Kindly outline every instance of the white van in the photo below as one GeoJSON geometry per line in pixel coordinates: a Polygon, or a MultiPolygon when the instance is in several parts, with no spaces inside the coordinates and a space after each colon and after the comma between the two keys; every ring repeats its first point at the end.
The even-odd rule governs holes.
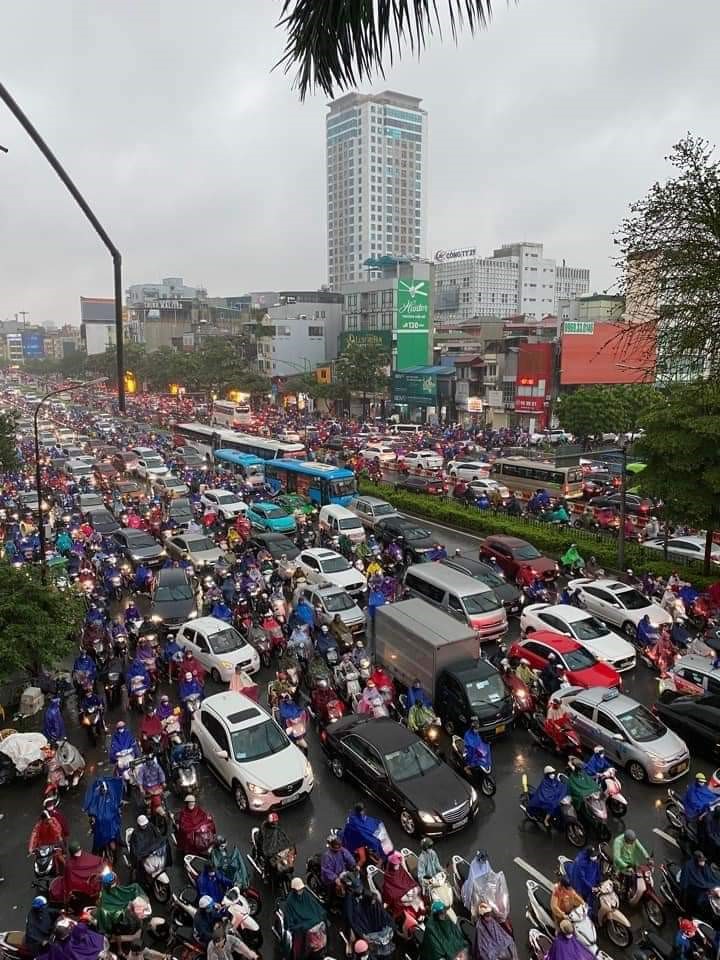
{"type": "Polygon", "coordinates": [[[390,434],[397,435],[418,435],[426,430],[426,425],[413,423],[395,423],[390,426],[389,430],[390,434]]]}
{"type": "Polygon", "coordinates": [[[404,584],[410,595],[422,599],[443,610],[448,614],[464,622],[474,630],[480,642],[487,640],[496,640],[507,632],[508,627],[506,613],[501,601],[490,587],[463,573],[436,563],[427,563],[408,566],[404,578],[404,584]]]}
{"type": "Polygon", "coordinates": [[[319,516],[319,526],[331,536],[337,536],[346,535],[354,544],[366,540],[364,527],[358,516],[346,507],[334,504],[329,504],[321,508],[319,516]]]}

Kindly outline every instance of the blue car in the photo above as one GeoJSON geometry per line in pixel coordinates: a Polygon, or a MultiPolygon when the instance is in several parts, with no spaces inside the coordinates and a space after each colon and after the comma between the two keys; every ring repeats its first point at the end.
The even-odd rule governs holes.
{"type": "Polygon", "coordinates": [[[296,531],[296,522],[294,516],[275,503],[262,501],[253,503],[248,509],[247,516],[253,527],[260,530],[281,533],[291,533],[296,531]]]}

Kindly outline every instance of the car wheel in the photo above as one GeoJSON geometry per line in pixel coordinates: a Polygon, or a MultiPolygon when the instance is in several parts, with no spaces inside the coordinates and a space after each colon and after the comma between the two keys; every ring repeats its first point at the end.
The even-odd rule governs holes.
{"type": "Polygon", "coordinates": [[[417,826],[414,818],[410,812],[405,809],[401,810],[399,817],[400,824],[404,832],[409,836],[413,836],[416,832],[417,826]]]}
{"type": "Polygon", "coordinates": [[[344,766],[341,759],[337,756],[332,758],[330,762],[330,768],[333,775],[339,780],[343,779],[345,771],[344,770],[344,766]]]}
{"type": "Polygon", "coordinates": [[[630,641],[634,641],[637,635],[637,629],[635,624],[630,621],[626,621],[622,626],[622,630],[625,635],[630,641]]]}
{"type": "Polygon", "coordinates": [[[646,772],[642,764],[635,760],[633,760],[628,763],[627,769],[629,774],[634,781],[639,783],[645,781],[646,777],[646,772]]]}
{"type": "Polygon", "coordinates": [[[233,795],[236,806],[240,812],[248,812],[249,808],[249,801],[244,789],[237,781],[234,781],[233,786],[233,795]]]}
{"type": "Polygon", "coordinates": [[[222,683],[221,677],[217,669],[213,668],[210,674],[213,681],[218,684],[222,683]]]}

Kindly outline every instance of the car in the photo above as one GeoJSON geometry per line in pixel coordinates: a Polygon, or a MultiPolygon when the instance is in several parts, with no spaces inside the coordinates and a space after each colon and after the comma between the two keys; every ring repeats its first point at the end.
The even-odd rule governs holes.
{"type": "MultiPolygon", "coordinates": [[[[702,562],[705,554],[705,538],[698,536],[669,537],[667,544],[668,559],[695,559],[702,562]]],[[[643,541],[642,546],[647,549],[658,551],[664,551],[664,538],[657,538],[643,541]]],[[[720,545],[713,543],[711,549],[711,560],[713,564],[720,564],[720,545]]]]}
{"type": "Polygon", "coordinates": [[[152,566],[159,566],[164,560],[167,555],[166,550],[162,548],[154,538],[145,532],[128,528],[123,528],[112,533],[112,539],[117,545],[119,552],[134,565],[141,564],[152,566]]]}
{"type": "Polygon", "coordinates": [[[323,730],[321,743],[333,775],[339,779],[350,779],[364,792],[398,817],[402,829],[407,835],[445,836],[461,829],[475,818],[478,807],[478,796],[476,790],[447,765],[416,735],[390,718],[372,718],[350,714],[323,730]]]}
{"type": "Polygon", "coordinates": [[[485,478],[479,478],[469,482],[464,495],[465,499],[469,501],[479,498],[483,494],[490,496],[492,491],[496,491],[503,500],[510,498],[510,491],[508,487],[493,479],[485,478]]]}
{"type": "Polygon", "coordinates": [[[292,493],[284,493],[275,497],[275,502],[284,508],[288,513],[292,513],[296,516],[311,516],[317,511],[311,501],[300,495],[292,493]]]}
{"type": "Polygon", "coordinates": [[[550,653],[554,654],[557,662],[563,667],[567,680],[571,685],[585,688],[596,687],[615,687],[621,684],[620,674],[608,664],[601,662],[575,640],[550,631],[537,631],[526,638],[513,642],[508,651],[508,658],[527,658],[533,670],[540,670],[548,664],[550,653]]]}
{"type": "Polygon", "coordinates": [[[205,533],[183,533],[170,537],[166,542],[166,548],[169,555],[177,560],[188,560],[197,570],[206,567],[212,567],[223,557],[223,552],[205,533]]]}
{"type": "Polygon", "coordinates": [[[130,479],[124,479],[114,482],[114,488],[123,500],[145,499],[145,493],[140,485],[136,480],[130,479]]]}
{"type": "Polygon", "coordinates": [[[293,541],[283,534],[268,532],[254,532],[248,542],[249,547],[254,551],[261,549],[265,549],[270,553],[273,560],[277,561],[281,560],[283,556],[289,561],[295,560],[299,554],[299,549],[293,541]]]}
{"type": "Polygon", "coordinates": [[[412,492],[438,496],[443,496],[445,492],[445,486],[442,479],[429,478],[411,475],[398,479],[394,484],[395,491],[402,490],[412,492]]]}
{"type": "Polygon", "coordinates": [[[367,462],[376,462],[380,464],[395,464],[397,457],[394,449],[390,445],[376,444],[369,444],[358,451],[360,456],[367,462]]]}
{"type": "Polygon", "coordinates": [[[694,754],[699,753],[717,763],[720,759],[720,696],[716,693],[706,693],[699,696],[670,696],[663,694],[660,699],[653,707],[653,711],[659,723],[665,724],[678,736],[688,743],[694,754]]]}
{"type": "Polygon", "coordinates": [[[151,599],[150,613],[152,622],[162,625],[167,633],[172,633],[179,629],[185,622],[196,617],[198,612],[195,597],[190,580],[185,570],[181,568],[166,568],[158,571],[151,599]]]}
{"type": "Polygon", "coordinates": [[[367,590],[367,582],[364,574],[360,572],[341,555],[335,551],[324,548],[310,548],[300,552],[295,562],[305,573],[308,580],[315,583],[329,582],[344,589],[352,596],[362,595],[367,590]]]}
{"type": "Polygon", "coordinates": [[[425,561],[437,545],[437,540],[430,530],[421,526],[418,521],[399,516],[385,518],[376,522],[374,530],[376,536],[383,544],[389,544],[394,541],[399,543],[402,548],[405,562],[408,564],[425,561]]]}
{"type": "Polygon", "coordinates": [[[161,495],[165,494],[172,498],[177,497],[185,496],[189,494],[189,487],[183,480],[169,473],[168,475],[151,478],[151,485],[155,494],[161,495]]]}
{"type": "Polygon", "coordinates": [[[249,813],[263,813],[306,800],[315,785],[312,766],[300,749],[294,745],[269,713],[255,701],[239,693],[229,691],[208,696],[192,715],[191,736],[199,745],[207,765],[220,782],[230,789],[239,811],[249,813]]]}
{"type": "Polygon", "coordinates": [[[270,501],[256,501],[247,509],[247,516],[254,528],[261,530],[284,533],[293,533],[296,529],[296,521],[294,516],[281,507],[270,501]]]}
{"type": "Polygon", "coordinates": [[[114,480],[117,475],[117,471],[115,467],[112,463],[105,461],[94,464],[94,470],[95,478],[100,485],[108,485],[114,480]]]}
{"type": "Polygon", "coordinates": [[[194,516],[192,507],[188,498],[184,497],[174,497],[168,505],[168,519],[173,525],[171,530],[165,531],[164,535],[169,536],[173,534],[186,529],[190,522],[192,522],[194,516]]]}
{"type": "Polygon", "coordinates": [[[521,634],[528,637],[538,631],[552,631],[572,638],[599,660],[609,664],[619,673],[635,668],[636,662],[636,652],[634,646],[611,630],[601,621],[586,611],[569,604],[534,603],[525,606],[520,619],[521,634]]]}
{"type": "Polygon", "coordinates": [[[365,527],[373,529],[377,521],[383,519],[390,517],[394,517],[398,515],[396,509],[388,502],[379,498],[368,496],[359,496],[352,499],[347,508],[356,515],[361,521],[365,527]]]}
{"type": "Polygon", "coordinates": [[[553,582],[559,574],[559,566],[553,559],[544,556],[530,543],[520,538],[503,535],[492,535],[485,538],[481,545],[479,556],[480,560],[493,558],[506,576],[513,581],[517,580],[518,576],[527,569],[536,577],[553,582]]]}
{"type": "Polygon", "coordinates": [[[443,469],[443,457],[434,450],[424,449],[406,453],[402,458],[406,467],[413,469],[421,468],[421,469],[434,471],[443,469]]]}
{"type": "Polygon", "coordinates": [[[455,554],[441,561],[442,564],[470,576],[491,588],[504,607],[507,615],[519,615],[524,601],[524,594],[513,584],[504,579],[497,569],[484,562],[460,553],[455,554]]]}
{"type": "Polygon", "coordinates": [[[79,506],[80,512],[84,514],[93,507],[105,507],[105,502],[104,498],[101,494],[95,493],[82,493],[77,496],[77,501],[79,506]]]}
{"type": "Polygon", "coordinates": [[[84,455],[84,451],[83,447],[76,445],[69,445],[61,447],[61,453],[68,459],[78,459],[84,455]]]}
{"type": "Polygon", "coordinates": [[[99,533],[103,536],[108,536],[120,529],[120,525],[117,520],[109,510],[104,506],[95,506],[85,511],[85,516],[88,521],[95,531],[99,533]]]}
{"type": "Polygon", "coordinates": [[[169,470],[162,458],[158,455],[147,455],[138,459],[135,469],[136,475],[140,478],[148,481],[155,478],[164,476],[168,474],[169,470]]]}
{"type": "Polygon", "coordinates": [[[572,442],[572,435],[561,429],[547,429],[540,432],[534,432],[529,435],[528,441],[530,445],[551,444],[556,444],[572,442]]]}
{"type": "Polygon", "coordinates": [[[451,478],[464,481],[472,481],[487,478],[491,467],[490,463],[479,461],[452,460],[447,463],[446,468],[448,474],[451,478]]]}
{"type": "Polygon", "coordinates": [[[583,476],[582,485],[582,495],[585,499],[589,499],[610,493],[613,489],[613,482],[609,473],[598,472],[587,474],[583,476]]]}
{"type": "MultiPolygon", "coordinates": [[[[648,516],[655,508],[653,503],[650,499],[626,492],[625,496],[626,506],[625,505],[626,514],[648,516]]],[[[620,492],[611,492],[592,497],[589,501],[590,505],[597,508],[611,508],[619,512],[621,508],[621,500],[622,496],[620,492]]]]}
{"type": "Polygon", "coordinates": [[[622,631],[630,640],[634,640],[637,634],[637,627],[643,616],[647,615],[654,626],[658,627],[672,622],[672,617],[654,600],[650,599],[633,587],[616,580],[604,578],[594,579],[578,578],[568,582],[568,589],[575,593],[581,606],[605,622],[620,627],[622,631]]]}
{"type": "Polygon", "coordinates": [[[366,627],[366,620],[365,615],[355,601],[346,590],[330,582],[322,583],[301,583],[295,593],[294,604],[302,596],[314,607],[321,622],[329,625],[338,614],[342,622],[352,633],[363,633],[366,627]]]}
{"type": "Polygon", "coordinates": [[[699,696],[705,693],[720,695],[720,668],[713,666],[713,658],[696,655],[686,655],[677,660],[659,680],[659,689],[662,700],[669,702],[676,695],[699,696]]]}
{"type": "Polygon", "coordinates": [[[130,472],[136,468],[138,461],[138,457],[133,451],[124,451],[117,454],[112,458],[112,462],[119,474],[130,472]]]}
{"type": "Polygon", "coordinates": [[[590,689],[571,687],[560,691],[560,697],[567,707],[580,740],[589,751],[598,745],[604,746],[606,758],[618,768],[626,770],[632,779],[638,782],[666,783],[684,775],[690,767],[690,756],[686,743],[645,706],[615,688],[594,687],[590,689]]]}
{"type": "Polygon", "coordinates": [[[179,454],[177,457],[178,464],[184,468],[190,470],[201,470],[207,468],[207,459],[200,454],[193,452],[194,453],[179,454]]]}
{"type": "Polygon", "coordinates": [[[204,507],[209,507],[219,516],[227,522],[231,521],[239,515],[245,515],[248,511],[248,504],[243,501],[239,496],[229,491],[222,489],[208,489],[201,495],[201,502],[204,507]]]}

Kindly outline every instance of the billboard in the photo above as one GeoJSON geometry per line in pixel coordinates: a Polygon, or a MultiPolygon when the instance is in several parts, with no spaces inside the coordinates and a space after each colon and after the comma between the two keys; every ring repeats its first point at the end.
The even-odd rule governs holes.
{"type": "Polygon", "coordinates": [[[430,316],[430,282],[426,280],[398,280],[396,303],[396,321],[397,341],[396,370],[402,370],[411,367],[427,365],[429,357],[430,316]]]}
{"type": "Polygon", "coordinates": [[[653,382],[655,378],[656,343],[653,331],[645,326],[630,327],[626,325],[607,322],[595,323],[592,331],[567,329],[565,324],[561,338],[560,385],[620,384],[646,382],[653,382]]]}
{"type": "Polygon", "coordinates": [[[395,372],[392,378],[392,400],[398,404],[409,404],[414,406],[437,407],[437,378],[434,374],[408,373],[395,372]]]}
{"type": "Polygon", "coordinates": [[[21,336],[22,340],[23,357],[26,359],[39,359],[44,357],[44,335],[39,333],[23,332],[21,336]]]}
{"type": "Polygon", "coordinates": [[[343,330],[340,335],[340,353],[344,352],[350,344],[357,343],[368,345],[380,348],[390,354],[392,347],[392,330],[343,330]]]}

